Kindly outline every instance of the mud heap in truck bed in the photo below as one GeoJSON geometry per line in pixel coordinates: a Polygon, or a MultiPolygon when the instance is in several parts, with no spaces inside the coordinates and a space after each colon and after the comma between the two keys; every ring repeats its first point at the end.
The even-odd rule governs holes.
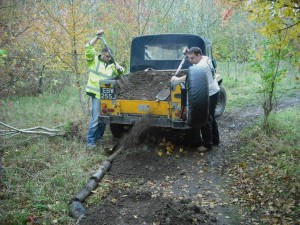
{"type": "MultiPolygon", "coordinates": [[[[117,99],[136,100],[145,100],[156,101],[156,95],[165,87],[170,87],[170,82],[171,78],[175,73],[175,71],[159,71],[150,70],[146,71],[141,71],[129,74],[124,77],[117,82],[122,85],[117,85],[117,99]]],[[[180,77],[186,74],[182,71],[176,76],[180,77]]],[[[168,97],[167,101],[170,99],[168,97]]]]}

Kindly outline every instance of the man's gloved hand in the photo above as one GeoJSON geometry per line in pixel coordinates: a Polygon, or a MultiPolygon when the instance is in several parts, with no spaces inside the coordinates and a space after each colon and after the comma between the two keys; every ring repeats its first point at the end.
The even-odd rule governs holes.
{"type": "Polygon", "coordinates": [[[101,39],[101,38],[104,34],[104,30],[100,29],[102,30],[97,31],[96,35],[97,37],[97,39],[101,39]]]}
{"type": "Polygon", "coordinates": [[[116,62],[115,65],[116,69],[118,72],[120,74],[124,72],[124,68],[116,62]]]}
{"type": "Polygon", "coordinates": [[[186,55],[188,53],[189,49],[186,47],[185,47],[182,52],[183,55],[186,55]]]}
{"type": "Polygon", "coordinates": [[[116,69],[119,70],[119,69],[123,70],[123,67],[119,64],[116,62],[115,66],[116,64],[116,69]]]}
{"type": "Polygon", "coordinates": [[[174,76],[172,76],[171,79],[171,81],[178,81],[180,79],[178,77],[174,76]]]}

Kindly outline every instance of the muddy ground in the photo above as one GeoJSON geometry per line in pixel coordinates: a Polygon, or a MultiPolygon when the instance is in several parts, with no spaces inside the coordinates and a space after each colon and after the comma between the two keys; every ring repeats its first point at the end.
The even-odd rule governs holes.
{"type": "Polygon", "coordinates": [[[233,115],[225,115],[218,120],[219,121],[222,143],[210,152],[202,154],[180,143],[176,136],[172,137],[171,132],[161,130],[157,131],[161,137],[168,137],[159,141],[155,139],[155,144],[149,143],[125,150],[119,156],[113,163],[105,178],[113,180],[120,180],[127,182],[134,183],[134,188],[121,189],[113,189],[108,195],[99,205],[89,208],[85,218],[81,220],[79,224],[84,225],[98,224],[117,225],[125,224],[128,225],[145,224],[157,225],[170,224],[174,225],[195,224],[241,224],[241,220],[236,218],[239,212],[238,208],[230,203],[230,199],[226,194],[226,189],[222,174],[222,170],[228,162],[228,153],[234,145],[234,137],[238,135],[240,128],[246,124],[238,120],[232,121],[233,115]],[[171,143],[176,143],[172,151],[167,151],[171,143]],[[228,137],[228,126],[231,134],[228,137]],[[227,132],[227,136],[223,135],[227,132]]]}
{"type": "MultiPolygon", "coordinates": [[[[250,215],[246,209],[237,205],[227,192],[226,176],[224,172],[230,161],[230,155],[239,150],[240,145],[238,137],[242,129],[253,124],[256,119],[262,115],[261,107],[254,106],[237,110],[229,113],[225,112],[218,120],[221,139],[220,145],[214,147],[212,151],[205,153],[200,153],[191,148],[186,147],[185,143],[181,143],[181,138],[169,131],[157,129],[155,138],[146,138],[144,144],[138,144],[123,151],[113,163],[105,178],[111,180],[121,180],[134,185],[123,189],[113,188],[99,204],[87,209],[87,214],[77,223],[81,225],[101,224],[106,225],[168,225],[203,224],[256,224],[255,215],[250,215]]],[[[278,110],[300,104],[300,92],[292,98],[282,101],[278,106],[278,110]]]]}

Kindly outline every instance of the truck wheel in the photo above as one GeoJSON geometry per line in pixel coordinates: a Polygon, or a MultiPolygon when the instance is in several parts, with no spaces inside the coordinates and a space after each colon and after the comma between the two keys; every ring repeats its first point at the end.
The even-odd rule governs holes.
{"type": "Polygon", "coordinates": [[[223,113],[224,112],[227,100],[227,97],[226,92],[223,86],[221,85],[220,84],[220,89],[219,96],[217,104],[215,111],[215,117],[220,117],[223,113]]]}
{"type": "Polygon", "coordinates": [[[126,126],[128,125],[120,124],[116,124],[110,123],[110,129],[113,136],[113,137],[117,138],[121,138],[124,134],[130,131],[131,127],[130,125],[126,126]]]}
{"type": "Polygon", "coordinates": [[[188,124],[192,127],[200,127],[206,123],[208,118],[209,102],[209,96],[208,83],[206,75],[205,68],[200,67],[196,66],[191,66],[188,70],[188,74],[186,82],[187,84],[187,120],[188,124]]]}

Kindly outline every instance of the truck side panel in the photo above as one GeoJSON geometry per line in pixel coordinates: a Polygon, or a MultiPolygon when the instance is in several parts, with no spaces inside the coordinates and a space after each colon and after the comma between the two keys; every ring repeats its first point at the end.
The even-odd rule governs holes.
{"type": "Polygon", "coordinates": [[[107,111],[106,115],[115,116],[113,115],[130,114],[141,114],[145,115],[147,114],[165,116],[169,117],[171,113],[171,107],[169,102],[159,101],[134,100],[123,100],[119,99],[114,101],[108,100],[101,100],[102,109],[104,105],[106,105],[107,111]]]}

